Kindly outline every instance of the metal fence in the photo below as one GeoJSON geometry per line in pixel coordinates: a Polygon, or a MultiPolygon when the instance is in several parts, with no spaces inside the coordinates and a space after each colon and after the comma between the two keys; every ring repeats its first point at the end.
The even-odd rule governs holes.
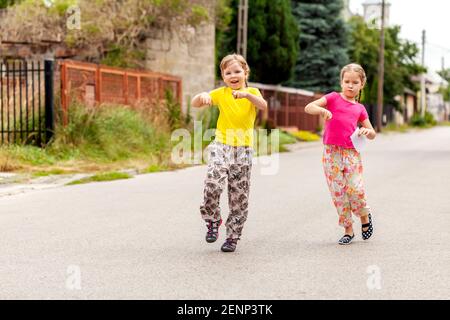
{"type": "MultiPolygon", "coordinates": [[[[382,117],[382,124],[383,126],[387,125],[387,124],[395,121],[395,107],[392,105],[388,104],[384,104],[383,106],[382,117]]],[[[369,117],[370,122],[371,122],[374,127],[377,122],[378,106],[373,104],[364,104],[365,107],[369,117]]]]}
{"type": "Polygon", "coordinates": [[[7,144],[25,143],[41,146],[49,141],[52,136],[54,128],[53,91],[53,61],[46,61],[43,63],[40,61],[9,60],[0,63],[0,144],[7,144]]]}
{"type": "Polygon", "coordinates": [[[150,101],[150,105],[165,100],[165,90],[171,90],[175,100],[179,103],[181,109],[182,101],[182,81],[180,77],[148,71],[116,68],[96,64],[67,60],[60,62],[61,78],[61,102],[64,118],[64,122],[67,123],[68,108],[73,98],[78,99],[88,106],[92,106],[106,102],[129,105],[133,105],[142,100],[150,101]]]}
{"type": "Polygon", "coordinates": [[[307,114],[304,110],[306,105],[321,96],[309,91],[274,85],[269,85],[257,83],[249,83],[249,86],[258,88],[263,96],[268,102],[268,109],[266,114],[259,114],[258,117],[260,121],[267,119],[276,127],[295,127],[300,130],[317,131],[321,127],[320,116],[307,114]]]}

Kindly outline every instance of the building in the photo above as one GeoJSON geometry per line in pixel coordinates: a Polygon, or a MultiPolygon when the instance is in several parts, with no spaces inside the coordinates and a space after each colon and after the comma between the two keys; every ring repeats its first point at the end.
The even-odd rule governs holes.
{"type": "MultiPolygon", "coordinates": [[[[448,119],[449,111],[449,105],[444,100],[442,93],[441,94],[439,89],[448,87],[448,82],[437,74],[436,72],[429,71],[425,76],[426,106],[426,111],[432,114],[435,120],[439,122],[444,121],[448,119]]],[[[411,79],[420,84],[420,76],[415,76],[411,79]]],[[[418,99],[420,99],[420,91],[418,94],[418,99]]],[[[421,112],[421,109],[416,111],[421,112]]]]}
{"type": "Polygon", "coordinates": [[[427,108],[426,110],[433,115],[434,119],[439,122],[447,120],[447,113],[448,115],[447,107],[445,103],[444,98],[440,90],[443,87],[448,87],[448,82],[441,77],[435,72],[429,72],[426,76],[426,87],[427,95],[426,102],[427,108]]]}

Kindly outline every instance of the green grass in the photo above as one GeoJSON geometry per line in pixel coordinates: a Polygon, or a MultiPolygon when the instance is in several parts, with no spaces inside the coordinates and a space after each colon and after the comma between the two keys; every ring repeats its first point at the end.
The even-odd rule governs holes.
{"type": "MultiPolygon", "coordinates": [[[[278,147],[275,151],[280,153],[285,152],[290,152],[286,145],[295,143],[299,141],[316,141],[320,140],[320,136],[317,135],[308,131],[299,131],[292,133],[285,131],[279,130],[279,143],[278,147]]],[[[269,145],[267,149],[269,155],[272,151],[270,144],[271,140],[269,136],[269,145]]],[[[260,155],[266,155],[264,154],[257,154],[260,155]]]]}
{"type": "Polygon", "coordinates": [[[407,124],[399,125],[398,125],[394,123],[389,123],[384,127],[382,128],[382,132],[399,132],[404,133],[408,132],[411,128],[411,126],[407,124]]]}
{"type": "Polygon", "coordinates": [[[290,144],[298,142],[297,141],[297,139],[291,134],[287,132],[279,130],[279,141],[280,145],[290,144]]]}
{"type": "Polygon", "coordinates": [[[305,141],[308,142],[312,141],[316,141],[320,140],[320,136],[312,132],[299,130],[291,134],[295,137],[301,141],[305,141]]]}
{"type": "Polygon", "coordinates": [[[142,173],[152,173],[157,172],[166,171],[170,169],[168,166],[164,165],[152,164],[141,172],[142,173]]]}
{"type": "Polygon", "coordinates": [[[110,173],[105,173],[99,174],[73,181],[67,184],[68,185],[75,185],[88,183],[93,182],[100,182],[117,180],[126,179],[132,178],[132,176],[126,173],[118,172],[108,172],[110,173]]]}
{"type": "Polygon", "coordinates": [[[55,168],[56,169],[51,169],[48,171],[41,171],[33,172],[32,176],[35,177],[42,177],[46,176],[55,175],[67,174],[68,172],[64,170],[55,168]]]}
{"type": "Polygon", "coordinates": [[[284,145],[280,145],[278,149],[279,154],[280,153],[289,152],[289,149],[286,149],[288,148],[284,145]]]}

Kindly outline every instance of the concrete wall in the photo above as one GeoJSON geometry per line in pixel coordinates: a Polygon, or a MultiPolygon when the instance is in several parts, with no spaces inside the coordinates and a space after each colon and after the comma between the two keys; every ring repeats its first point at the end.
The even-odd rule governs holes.
{"type": "Polygon", "coordinates": [[[203,91],[208,91],[214,88],[215,76],[215,28],[214,23],[209,23],[201,26],[194,30],[193,28],[186,30],[181,34],[175,34],[171,36],[167,33],[160,33],[153,38],[147,40],[146,64],[145,67],[150,70],[172,74],[182,78],[183,94],[183,111],[186,112],[188,101],[196,94],[203,91]]]}

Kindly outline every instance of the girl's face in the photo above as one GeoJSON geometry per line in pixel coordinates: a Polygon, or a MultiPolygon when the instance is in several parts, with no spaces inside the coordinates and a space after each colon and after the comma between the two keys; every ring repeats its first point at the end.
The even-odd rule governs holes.
{"type": "Polygon", "coordinates": [[[353,99],[358,95],[360,91],[363,87],[362,81],[360,76],[359,73],[352,71],[348,71],[344,73],[341,83],[341,86],[343,94],[348,98],[353,99]]]}
{"type": "Polygon", "coordinates": [[[222,75],[224,81],[227,86],[234,90],[237,90],[241,88],[245,87],[246,74],[239,62],[235,61],[233,61],[223,70],[222,75]]]}

